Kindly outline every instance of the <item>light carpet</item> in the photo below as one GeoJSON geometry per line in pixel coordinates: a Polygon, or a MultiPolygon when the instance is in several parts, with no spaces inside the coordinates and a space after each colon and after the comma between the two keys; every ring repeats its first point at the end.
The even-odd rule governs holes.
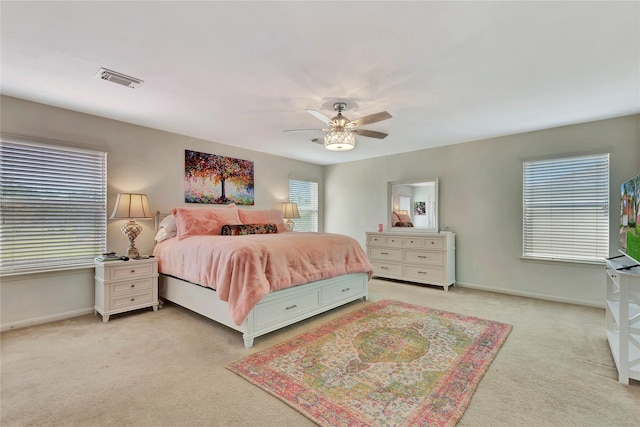
{"type": "Polygon", "coordinates": [[[256,353],[228,366],[234,372],[290,405],[321,426],[455,426],[470,402],[477,385],[502,346],[511,330],[511,325],[390,300],[384,300],[347,314],[324,325],[266,350],[256,353]]]}

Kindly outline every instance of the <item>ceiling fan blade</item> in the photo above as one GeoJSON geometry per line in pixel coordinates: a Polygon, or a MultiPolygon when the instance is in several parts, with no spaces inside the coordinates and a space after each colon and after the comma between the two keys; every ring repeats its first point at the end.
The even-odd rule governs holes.
{"type": "Polygon", "coordinates": [[[290,129],[288,130],[283,130],[283,132],[303,132],[320,131],[325,131],[325,129],[290,129]]]}
{"type": "Polygon", "coordinates": [[[306,109],[307,112],[316,118],[322,121],[327,124],[329,124],[331,121],[332,120],[323,114],[315,110],[306,109]]]}
{"type": "Polygon", "coordinates": [[[386,133],[368,130],[362,129],[353,129],[352,132],[361,136],[375,138],[379,139],[383,139],[389,135],[386,133]]]}
{"type": "Polygon", "coordinates": [[[369,124],[374,123],[388,119],[393,117],[387,112],[385,111],[366,116],[352,121],[347,124],[352,125],[360,126],[369,124]]]}

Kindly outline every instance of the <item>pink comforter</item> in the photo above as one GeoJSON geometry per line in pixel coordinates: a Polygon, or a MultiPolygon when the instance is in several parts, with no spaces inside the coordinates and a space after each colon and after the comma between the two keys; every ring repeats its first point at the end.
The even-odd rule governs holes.
{"type": "Polygon", "coordinates": [[[366,272],[372,275],[373,267],[356,239],[344,235],[322,233],[289,232],[274,234],[261,234],[238,236],[214,236],[210,235],[194,236],[181,240],[172,238],[159,243],[154,250],[154,254],[159,260],[159,272],[215,289],[220,299],[228,302],[231,316],[236,324],[241,324],[251,310],[267,293],[289,287],[351,273],[366,272]]]}

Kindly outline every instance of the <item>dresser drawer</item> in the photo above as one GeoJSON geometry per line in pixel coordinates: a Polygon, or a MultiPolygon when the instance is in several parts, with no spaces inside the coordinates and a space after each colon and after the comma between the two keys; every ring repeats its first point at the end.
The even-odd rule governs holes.
{"type": "Polygon", "coordinates": [[[438,282],[440,283],[444,281],[444,272],[442,268],[424,267],[405,265],[404,268],[404,276],[408,279],[413,279],[421,281],[438,282]]]}
{"type": "Polygon", "coordinates": [[[130,263],[124,262],[122,264],[105,267],[105,279],[110,281],[140,278],[140,277],[145,278],[153,276],[156,274],[157,263],[153,262],[138,263],[134,262],[130,263]]]}
{"type": "Polygon", "coordinates": [[[322,304],[327,305],[331,304],[335,302],[341,301],[353,295],[360,294],[364,292],[365,285],[364,282],[359,282],[356,284],[351,283],[347,284],[341,283],[322,289],[322,304]]]}
{"type": "Polygon", "coordinates": [[[369,257],[371,260],[390,261],[395,261],[399,262],[402,258],[402,249],[387,248],[369,247],[369,257]]]}
{"type": "Polygon", "coordinates": [[[120,282],[111,284],[111,293],[112,297],[116,297],[127,294],[135,293],[148,292],[152,291],[154,284],[154,278],[149,278],[147,279],[129,280],[125,282],[120,282]]]}
{"type": "Polygon", "coordinates": [[[385,236],[377,235],[369,235],[368,243],[371,244],[376,244],[380,245],[385,243],[385,236]]]}
{"type": "Polygon", "coordinates": [[[401,276],[402,272],[402,268],[401,264],[394,264],[378,262],[373,261],[372,264],[374,267],[374,275],[379,275],[381,276],[386,275],[401,276]]]}
{"type": "Polygon", "coordinates": [[[443,266],[444,260],[444,252],[433,252],[413,250],[405,250],[404,255],[404,262],[408,263],[419,264],[425,264],[430,265],[443,266]]]}
{"type": "Polygon", "coordinates": [[[274,324],[285,321],[289,319],[303,314],[316,309],[320,307],[320,293],[317,289],[316,291],[301,294],[294,297],[281,299],[256,305],[254,312],[255,317],[254,322],[262,327],[268,327],[274,324]]]}
{"type": "Polygon", "coordinates": [[[142,305],[148,305],[154,302],[152,288],[147,291],[134,293],[116,297],[112,295],[111,304],[111,311],[119,310],[137,306],[142,305]]]}
{"type": "Polygon", "coordinates": [[[385,236],[385,242],[384,240],[385,245],[390,246],[396,246],[400,247],[402,244],[402,238],[398,236],[385,236]]]}

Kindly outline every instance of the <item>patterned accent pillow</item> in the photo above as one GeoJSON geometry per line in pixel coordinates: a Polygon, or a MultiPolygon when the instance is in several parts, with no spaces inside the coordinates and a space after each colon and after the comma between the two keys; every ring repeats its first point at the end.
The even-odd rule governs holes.
{"type": "Polygon", "coordinates": [[[222,227],[221,235],[228,235],[233,236],[255,234],[273,234],[278,232],[277,224],[243,224],[231,225],[227,224],[222,227]]]}

